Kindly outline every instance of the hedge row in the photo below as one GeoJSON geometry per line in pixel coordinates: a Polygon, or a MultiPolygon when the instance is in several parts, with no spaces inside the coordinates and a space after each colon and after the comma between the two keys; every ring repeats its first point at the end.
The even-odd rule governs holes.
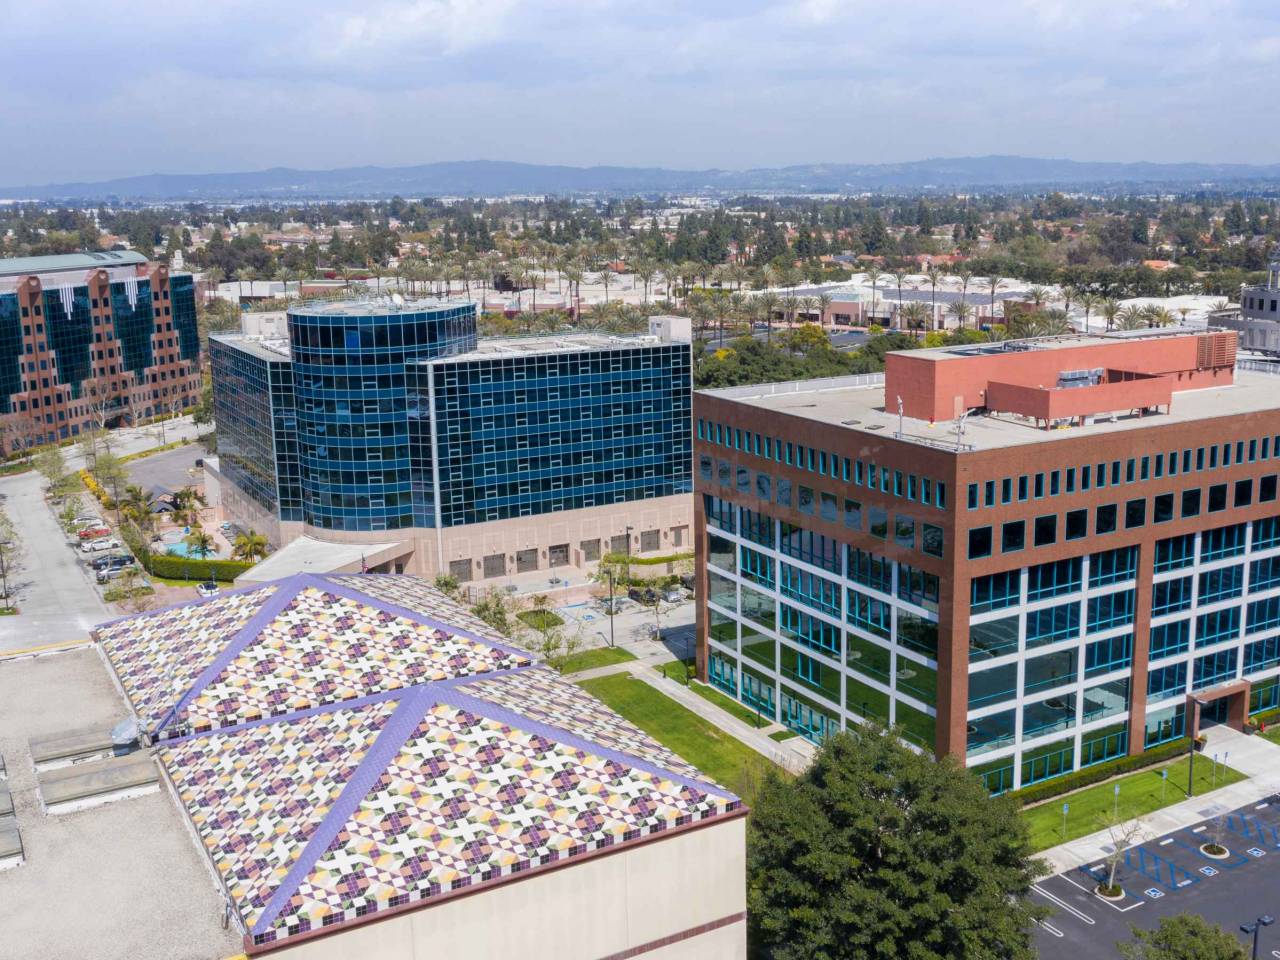
{"type": "Polygon", "coordinates": [[[107,492],[88,471],[82,469],[79,473],[80,478],[87,490],[99,501],[103,508],[108,510],[113,509],[115,505],[113,500],[107,492]]]}
{"type": "Polygon", "coordinates": [[[1153,748],[1135,756],[1126,756],[1087,767],[1069,774],[1013,791],[1006,794],[1025,807],[1111,778],[1118,775],[1146,768],[1188,753],[1190,746],[1189,738],[1182,738],[1153,748]]]}
{"type": "Polygon", "coordinates": [[[182,558],[166,554],[153,553],[139,558],[148,572],[154,575],[171,579],[183,579],[192,578],[198,580],[211,579],[222,582],[229,582],[253,566],[253,563],[235,560],[182,558]]]}
{"type": "Polygon", "coordinates": [[[618,565],[655,565],[692,560],[695,555],[691,552],[654,557],[629,557],[624,553],[609,553],[603,559],[602,563],[618,565]]]}

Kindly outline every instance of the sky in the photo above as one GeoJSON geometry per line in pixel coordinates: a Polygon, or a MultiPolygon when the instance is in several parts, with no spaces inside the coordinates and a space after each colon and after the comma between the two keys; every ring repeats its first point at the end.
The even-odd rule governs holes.
{"type": "Polygon", "coordinates": [[[0,144],[30,143],[30,149],[0,149],[0,183],[11,186],[145,174],[409,164],[481,158],[522,162],[733,169],[825,162],[867,163],[1001,153],[1077,159],[1272,163],[1280,160],[1275,108],[1280,85],[1280,3],[1275,0],[670,0],[132,0],[0,0],[5,39],[0,65],[0,144]]]}

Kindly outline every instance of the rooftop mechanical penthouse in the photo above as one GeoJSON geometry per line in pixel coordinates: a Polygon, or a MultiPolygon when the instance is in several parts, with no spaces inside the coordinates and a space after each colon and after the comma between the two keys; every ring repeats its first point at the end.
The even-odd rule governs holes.
{"type": "Polygon", "coordinates": [[[726,389],[694,394],[699,671],[724,691],[814,740],[865,717],[893,724],[920,748],[961,758],[997,793],[1179,738],[1212,721],[1242,725],[1247,715],[1280,704],[1280,378],[1235,367],[1236,335],[1170,329],[889,353],[884,374],[726,389]]]}

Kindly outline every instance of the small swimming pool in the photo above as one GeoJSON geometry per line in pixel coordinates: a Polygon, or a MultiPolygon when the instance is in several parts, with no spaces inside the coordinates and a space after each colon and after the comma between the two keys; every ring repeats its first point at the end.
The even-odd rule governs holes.
{"type": "Polygon", "coordinates": [[[216,552],[193,551],[185,542],[180,542],[167,545],[165,552],[171,555],[188,559],[217,559],[216,552]]]}

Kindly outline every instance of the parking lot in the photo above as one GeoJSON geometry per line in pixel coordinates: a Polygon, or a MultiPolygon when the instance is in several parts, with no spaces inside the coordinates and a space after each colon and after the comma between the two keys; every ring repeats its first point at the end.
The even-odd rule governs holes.
{"type": "MultiPolygon", "coordinates": [[[[1100,879],[1105,881],[1108,865],[1100,860],[1041,881],[1033,887],[1032,901],[1052,910],[1037,932],[1039,955],[1046,960],[1072,960],[1120,957],[1116,944],[1131,939],[1131,927],[1154,928],[1162,917],[1184,912],[1196,913],[1232,932],[1260,916],[1280,914],[1280,797],[1280,793],[1256,804],[1230,811],[1206,805],[1201,823],[1141,843],[1127,849],[1116,873],[1116,882],[1125,889],[1124,899],[1112,903],[1093,893],[1100,879]],[[1199,851],[1217,829],[1229,855],[1223,859],[1214,859],[1199,851]]],[[[1259,956],[1280,958],[1280,926],[1262,930],[1259,956]]]]}

